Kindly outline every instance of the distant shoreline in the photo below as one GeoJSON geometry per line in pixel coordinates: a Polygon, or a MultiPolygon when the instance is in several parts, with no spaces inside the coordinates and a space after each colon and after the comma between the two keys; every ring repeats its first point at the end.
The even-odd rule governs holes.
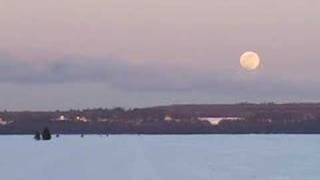
{"type": "Polygon", "coordinates": [[[284,104],[266,103],[260,104],[240,103],[238,104],[216,104],[194,105],[179,105],[161,106],[146,108],[125,109],[120,107],[111,109],[103,108],[79,110],[37,112],[29,111],[6,111],[0,112],[0,135],[16,135],[25,134],[29,135],[48,127],[53,134],[140,134],[161,135],[182,134],[186,135],[193,134],[293,134],[320,134],[320,103],[288,103],[284,104]]]}

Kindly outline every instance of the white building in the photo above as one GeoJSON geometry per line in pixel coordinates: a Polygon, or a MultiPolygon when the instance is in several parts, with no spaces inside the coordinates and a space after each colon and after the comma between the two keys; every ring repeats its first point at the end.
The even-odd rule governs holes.
{"type": "Polygon", "coordinates": [[[1,118],[0,119],[0,125],[3,126],[13,123],[13,121],[6,121],[1,118]]]}
{"type": "Polygon", "coordinates": [[[60,115],[59,117],[52,119],[52,121],[67,121],[71,119],[65,117],[64,115],[60,115]]]}
{"type": "Polygon", "coordinates": [[[222,121],[228,121],[241,120],[241,118],[237,117],[199,117],[198,120],[203,121],[207,121],[212,125],[220,125],[218,124],[222,121]]]}
{"type": "Polygon", "coordinates": [[[77,116],[75,120],[77,121],[84,122],[89,122],[90,120],[83,116],[79,117],[81,116],[77,116]]]}
{"type": "Polygon", "coordinates": [[[66,120],[65,116],[63,115],[62,115],[58,118],[61,122],[62,121],[66,120]]]}
{"type": "Polygon", "coordinates": [[[164,117],[164,121],[173,121],[174,120],[171,116],[167,115],[164,117]]]}

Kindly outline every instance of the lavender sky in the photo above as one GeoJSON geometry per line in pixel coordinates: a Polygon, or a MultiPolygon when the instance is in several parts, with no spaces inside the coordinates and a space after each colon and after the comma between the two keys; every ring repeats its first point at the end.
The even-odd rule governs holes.
{"type": "Polygon", "coordinates": [[[230,103],[247,101],[252,102],[267,102],[320,101],[319,59],[320,35],[320,2],[316,0],[282,0],[244,0],[240,1],[226,0],[172,0],[168,1],[152,0],[68,0],[61,1],[50,0],[0,0],[0,109],[19,110],[31,109],[35,110],[122,106],[135,107],[182,103],[230,103]],[[239,67],[239,55],[248,50],[256,51],[262,59],[262,67],[256,72],[247,72],[239,67]]]}

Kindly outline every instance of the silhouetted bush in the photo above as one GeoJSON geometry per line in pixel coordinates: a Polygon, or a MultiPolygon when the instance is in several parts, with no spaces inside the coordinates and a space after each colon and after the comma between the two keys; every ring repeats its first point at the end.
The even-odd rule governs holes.
{"type": "Polygon", "coordinates": [[[51,139],[51,135],[50,131],[47,127],[45,128],[44,129],[42,133],[42,139],[45,140],[50,140],[51,139]]]}
{"type": "Polygon", "coordinates": [[[35,140],[41,140],[41,135],[39,131],[36,131],[34,137],[35,140]]]}

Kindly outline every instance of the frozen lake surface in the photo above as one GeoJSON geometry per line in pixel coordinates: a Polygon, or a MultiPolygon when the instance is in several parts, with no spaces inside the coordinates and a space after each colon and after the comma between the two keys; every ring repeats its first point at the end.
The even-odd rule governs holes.
{"type": "Polygon", "coordinates": [[[108,137],[95,135],[82,138],[78,136],[67,136],[63,135],[48,142],[34,141],[32,136],[0,136],[1,151],[0,158],[0,179],[7,180],[124,180],[252,180],[313,180],[320,179],[320,135],[176,135],[161,136],[135,135],[112,135],[108,137]]]}

